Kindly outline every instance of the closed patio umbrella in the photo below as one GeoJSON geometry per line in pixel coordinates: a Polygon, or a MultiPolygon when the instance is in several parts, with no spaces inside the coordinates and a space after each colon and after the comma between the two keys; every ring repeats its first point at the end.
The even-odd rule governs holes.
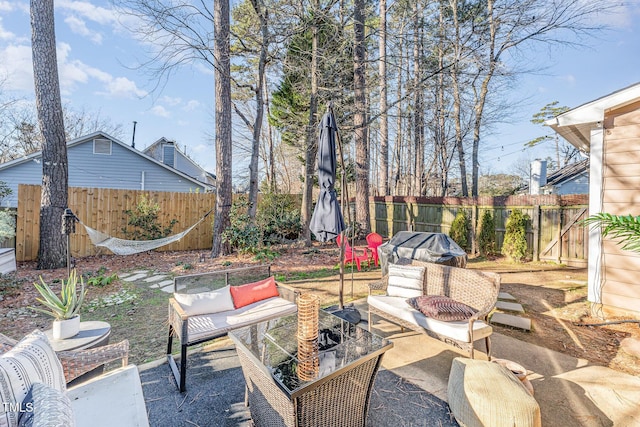
{"type": "MultiPolygon", "coordinates": [[[[318,241],[326,242],[336,238],[345,231],[346,227],[335,189],[335,185],[337,165],[336,144],[339,139],[338,126],[330,104],[319,125],[318,164],[318,175],[320,191],[310,222],[310,229],[318,241]]],[[[353,323],[359,323],[361,314],[353,307],[344,308],[343,300],[344,276],[344,256],[346,239],[343,239],[340,250],[340,272],[339,307],[329,307],[328,311],[353,323]]],[[[347,199],[346,188],[343,196],[347,199]]],[[[344,162],[341,155],[341,162],[344,162]]]]}
{"type": "Polygon", "coordinates": [[[318,179],[320,187],[320,192],[310,222],[310,230],[318,241],[325,242],[335,239],[345,228],[344,220],[337,197],[335,188],[336,172],[336,140],[337,126],[333,113],[330,109],[324,115],[319,127],[318,166],[318,179]]]}

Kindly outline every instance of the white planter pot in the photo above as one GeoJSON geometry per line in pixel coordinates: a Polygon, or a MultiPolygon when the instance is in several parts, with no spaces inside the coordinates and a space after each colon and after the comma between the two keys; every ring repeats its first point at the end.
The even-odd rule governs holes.
{"type": "Polygon", "coordinates": [[[75,315],[72,319],[58,320],[53,320],[52,330],[53,338],[56,340],[60,340],[70,338],[78,334],[80,329],[80,315],[75,315]]]}

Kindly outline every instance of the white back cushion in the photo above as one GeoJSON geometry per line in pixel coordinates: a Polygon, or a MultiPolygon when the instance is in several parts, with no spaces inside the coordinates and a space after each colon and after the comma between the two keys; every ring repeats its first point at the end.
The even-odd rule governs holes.
{"type": "Polygon", "coordinates": [[[227,286],[220,289],[213,291],[194,294],[186,294],[174,293],[174,297],[186,314],[191,316],[216,313],[230,310],[234,310],[234,306],[230,291],[230,287],[227,286]]]}
{"type": "Polygon", "coordinates": [[[388,271],[388,278],[387,295],[408,298],[420,296],[423,294],[423,285],[425,268],[421,266],[403,266],[390,263],[388,271]]]}
{"type": "Polygon", "coordinates": [[[14,427],[18,425],[19,409],[15,406],[21,403],[34,383],[42,383],[60,391],[66,391],[66,383],[62,366],[44,333],[39,330],[35,330],[20,341],[9,351],[0,356],[0,400],[3,404],[0,410],[0,426],[4,427],[9,426],[14,427]]]}

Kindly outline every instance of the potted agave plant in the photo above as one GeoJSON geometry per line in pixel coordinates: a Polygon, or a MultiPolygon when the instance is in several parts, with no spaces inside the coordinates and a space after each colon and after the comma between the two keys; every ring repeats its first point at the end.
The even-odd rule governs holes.
{"type": "Polygon", "coordinates": [[[35,299],[46,308],[31,307],[35,310],[54,317],[53,326],[52,324],[53,338],[56,340],[66,339],[77,335],[80,329],[80,318],[79,311],[83,303],[86,292],[83,279],[78,277],[75,269],[70,272],[68,279],[61,281],[61,289],[59,297],[40,276],[40,283],[34,283],[34,285],[42,297],[35,299]],[[78,279],[81,287],[79,295],[77,291],[78,279]]]}

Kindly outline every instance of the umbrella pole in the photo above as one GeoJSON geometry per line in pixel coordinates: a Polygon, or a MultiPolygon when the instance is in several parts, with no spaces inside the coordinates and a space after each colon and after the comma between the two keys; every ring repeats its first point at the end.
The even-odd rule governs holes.
{"type": "Polygon", "coordinates": [[[339,277],[340,277],[339,282],[339,309],[342,310],[344,309],[344,291],[343,293],[344,287],[344,260],[346,244],[345,237],[346,239],[346,234],[344,231],[340,233],[342,237],[340,246],[340,250],[339,277]]]}
{"type": "MultiPolygon", "coordinates": [[[[340,270],[339,297],[339,307],[342,311],[344,307],[344,254],[345,256],[347,234],[345,231],[348,230],[351,223],[351,218],[349,206],[348,190],[346,180],[346,172],[343,153],[341,135],[336,122],[336,143],[339,154],[339,158],[342,171],[341,181],[342,185],[342,203],[345,208],[346,206],[347,222],[346,230],[341,232],[342,238],[340,248],[340,262],[339,266],[340,270]]],[[[330,101],[327,108],[332,115],[334,115],[332,104],[330,101]]],[[[344,213],[346,209],[342,208],[342,212],[344,213]]]]}

